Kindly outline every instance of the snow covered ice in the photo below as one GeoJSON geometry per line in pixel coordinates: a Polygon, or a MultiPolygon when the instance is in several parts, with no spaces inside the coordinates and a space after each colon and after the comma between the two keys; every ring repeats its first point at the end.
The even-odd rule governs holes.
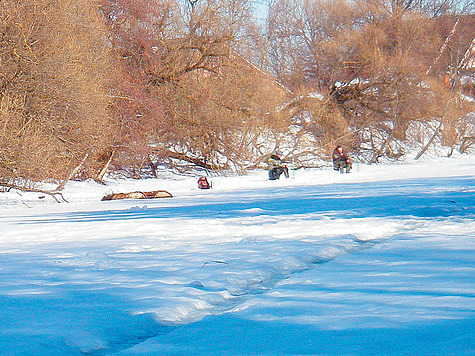
{"type": "Polygon", "coordinates": [[[168,177],[138,181],[128,180],[110,180],[107,186],[84,182],[69,182],[64,194],[70,204],[58,204],[32,193],[0,193],[0,354],[13,355],[105,355],[236,354],[337,354],[366,355],[371,354],[474,355],[475,261],[474,178],[475,166],[472,157],[464,155],[457,158],[390,165],[356,166],[351,174],[340,175],[329,168],[298,171],[288,180],[268,181],[266,171],[257,172],[241,177],[215,177],[210,191],[198,191],[195,177],[168,177]],[[109,192],[166,189],[174,195],[173,199],[100,201],[109,192]]]}

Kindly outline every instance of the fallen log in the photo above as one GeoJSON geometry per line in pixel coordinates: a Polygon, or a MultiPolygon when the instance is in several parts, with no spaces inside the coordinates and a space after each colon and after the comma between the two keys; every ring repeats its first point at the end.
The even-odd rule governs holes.
{"type": "Polygon", "coordinates": [[[126,193],[115,193],[104,196],[100,201],[116,200],[125,199],[144,199],[165,198],[169,198],[173,197],[172,194],[167,191],[163,190],[153,191],[147,192],[137,191],[126,193]]]}

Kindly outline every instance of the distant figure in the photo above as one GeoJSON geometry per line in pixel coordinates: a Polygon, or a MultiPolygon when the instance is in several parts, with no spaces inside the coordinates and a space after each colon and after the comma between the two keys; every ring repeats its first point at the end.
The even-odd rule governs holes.
{"type": "Polygon", "coordinates": [[[269,179],[270,180],[275,180],[279,179],[282,174],[283,172],[285,176],[285,177],[289,179],[289,172],[288,167],[284,164],[283,164],[281,159],[280,156],[280,152],[276,152],[270,156],[267,162],[268,163],[269,179]]]}
{"type": "Polygon", "coordinates": [[[335,170],[340,171],[340,173],[344,173],[345,169],[347,174],[348,173],[349,173],[352,167],[351,162],[346,152],[343,148],[342,146],[338,145],[334,150],[332,155],[333,165],[335,170]]]}
{"type": "Polygon", "coordinates": [[[198,180],[198,188],[201,189],[210,189],[211,187],[211,185],[205,176],[201,176],[198,180]]]}

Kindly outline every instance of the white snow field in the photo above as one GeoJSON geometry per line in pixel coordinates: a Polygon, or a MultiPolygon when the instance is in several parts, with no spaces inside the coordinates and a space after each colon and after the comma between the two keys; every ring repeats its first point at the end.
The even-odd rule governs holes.
{"type": "Polygon", "coordinates": [[[240,177],[215,177],[212,190],[200,191],[196,184],[197,177],[181,177],[163,173],[161,179],[131,180],[109,180],[106,186],[88,182],[69,182],[63,194],[69,203],[56,203],[48,197],[39,200],[39,193],[0,192],[0,355],[256,355],[308,354],[317,355],[475,355],[475,193],[475,165],[473,156],[463,155],[455,158],[391,165],[356,165],[352,173],[340,175],[329,168],[294,171],[289,179],[269,181],[264,170],[240,177]],[[144,191],[166,189],[175,196],[169,199],[100,201],[103,195],[113,192],[144,191]]]}

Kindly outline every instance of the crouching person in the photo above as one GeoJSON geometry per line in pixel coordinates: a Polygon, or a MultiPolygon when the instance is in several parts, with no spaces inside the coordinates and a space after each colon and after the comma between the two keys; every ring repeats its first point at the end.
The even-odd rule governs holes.
{"type": "Polygon", "coordinates": [[[279,179],[282,174],[283,172],[285,176],[285,177],[289,179],[289,172],[288,167],[284,164],[283,164],[281,159],[280,156],[280,152],[276,152],[270,156],[267,163],[268,163],[268,168],[269,180],[275,180],[279,179]]]}
{"type": "Polygon", "coordinates": [[[200,176],[198,180],[198,188],[201,189],[210,189],[212,187],[211,184],[205,176],[200,176]]]}

